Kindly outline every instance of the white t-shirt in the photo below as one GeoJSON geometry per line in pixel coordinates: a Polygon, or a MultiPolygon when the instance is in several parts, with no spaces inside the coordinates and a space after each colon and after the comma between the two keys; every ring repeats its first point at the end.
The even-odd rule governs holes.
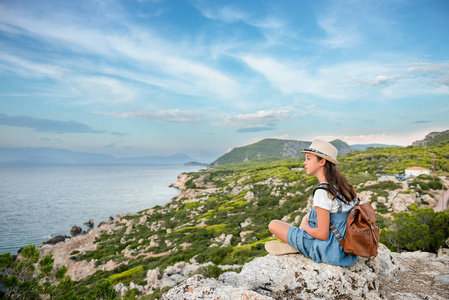
{"type": "Polygon", "coordinates": [[[350,211],[352,208],[352,206],[346,204],[341,201],[336,199],[332,200],[329,198],[327,190],[323,189],[317,189],[315,192],[313,199],[313,206],[319,207],[327,210],[331,213],[344,212],[350,211]]]}

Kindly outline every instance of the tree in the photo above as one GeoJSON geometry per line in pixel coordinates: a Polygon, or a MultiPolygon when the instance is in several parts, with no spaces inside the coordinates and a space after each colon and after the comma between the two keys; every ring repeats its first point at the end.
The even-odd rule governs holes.
{"type": "Polygon", "coordinates": [[[23,249],[18,258],[15,261],[9,252],[0,255],[0,283],[5,287],[6,291],[0,297],[3,299],[42,299],[67,300],[78,299],[73,289],[73,282],[69,276],[64,274],[68,271],[64,266],[53,274],[53,268],[54,260],[51,253],[40,259],[40,251],[33,245],[29,245],[23,249]]]}
{"type": "Polygon", "coordinates": [[[394,214],[394,220],[390,229],[383,229],[380,234],[380,241],[393,251],[400,251],[404,250],[411,251],[415,251],[419,250],[423,251],[436,253],[440,247],[444,245],[445,241],[449,236],[449,212],[436,212],[431,208],[425,208],[419,209],[411,205],[412,213],[400,213],[394,214]]]}

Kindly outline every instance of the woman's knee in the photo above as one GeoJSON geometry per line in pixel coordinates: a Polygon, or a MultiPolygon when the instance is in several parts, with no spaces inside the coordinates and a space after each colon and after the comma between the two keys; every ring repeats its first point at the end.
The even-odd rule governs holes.
{"type": "Polygon", "coordinates": [[[275,231],[280,221],[278,220],[273,220],[269,223],[268,227],[269,231],[273,233],[275,233],[272,231],[275,231]]]}

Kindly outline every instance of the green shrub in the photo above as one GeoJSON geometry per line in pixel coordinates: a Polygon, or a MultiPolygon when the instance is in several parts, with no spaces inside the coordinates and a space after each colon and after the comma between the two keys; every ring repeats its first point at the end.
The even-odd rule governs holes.
{"type": "Polygon", "coordinates": [[[70,277],[66,274],[67,270],[64,265],[53,274],[53,267],[54,261],[52,254],[48,254],[44,257],[40,259],[40,251],[33,245],[29,245],[20,252],[21,260],[14,260],[9,252],[0,255],[0,284],[1,290],[0,295],[1,299],[55,299],[61,295],[64,295],[64,299],[78,299],[73,289],[74,283],[70,277]]]}
{"type": "Polygon", "coordinates": [[[117,299],[116,295],[117,293],[114,288],[111,282],[107,280],[104,281],[95,285],[95,287],[88,292],[87,297],[88,300],[100,299],[105,300],[110,300],[117,299]]]}
{"type": "Polygon", "coordinates": [[[376,209],[377,212],[380,213],[384,214],[388,212],[388,208],[386,207],[384,203],[380,202],[377,202],[376,209]]]}
{"type": "Polygon", "coordinates": [[[218,279],[218,278],[221,274],[225,272],[225,271],[218,267],[214,265],[208,265],[200,268],[194,273],[197,274],[202,274],[204,277],[209,278],[213,278],[218,279]]]}
{"type": "Polygon", "coordinates": [[[441,182],[434,181],[432,181],[428,183],[428,187],[431,189],[436,190],[440,190],[444,187],[443,186],[441,182]]]}
{"type": "Polygon", "coordinates": [[[143,266],[140,266],[130,269],[118,274],[111,275],[108,280],[112,283],[115,284],[119,282],[126,281],[128,281],[134,274],[139,273],[144,271],[144,267],[143,266]]]}
{"type": "Polygon", "coordinates": [[[449,236],[449,212],[445,211],[441,212],[436,212],[431,208],[416,209],[416,206],[411,206],[412,213],[399,213],[393,214],[394,220],[389,228],[385,229],[380,232],[380,241],[393,251],[415,251],[419,250],[423,251],[436,253],[439,248],[444,245],[445,241],[449,236]]]}

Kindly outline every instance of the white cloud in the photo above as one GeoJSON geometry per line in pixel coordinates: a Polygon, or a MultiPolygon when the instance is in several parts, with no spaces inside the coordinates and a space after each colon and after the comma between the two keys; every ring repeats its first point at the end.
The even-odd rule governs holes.
{"type": "Polygon", "coordinates": [[[223,21],[223,22],[230,23],[242,22],[255,27],[262,29],[267,29],[271,30],[280,29],[284,27],[284,23],[282,20],[271,15],[261,18],[256,17],[243,11],[230,6],[229,5],[220,7],[206,7],[202,5],[197,5],[197,7],[202,13],[206,18],[223,21]]]}
{"type": "Polygon", "coordinates": [[[252,113],[235,115],[227,113],[215,113],[199,111],[188,111],[176,109],[172,110],[164,110],[153,112],[127,112],[123,113],[103,111],[94,111],[91,113],[118,118],[129,118],[154,121],[162,123],[171,123],[194,124],[205,122],[211,122],[213,126],[222,126],[236,128],[251,128],[259,126],[273,126],[275,123],[298,118],[306,114],[307,113],[295,113],[289,108],[273,109],[269,110],[263,110],[252,113]]]}
{"type": "Polygon", "coordinates": [[[411,145],[414,141],[422,139],[430,132],[428,131],[421,132],[412,132],[400,134],[391,134],[383,133],[379,134],[359,135],[356,136],[340,135],[315,136],[314,139],[320,139],[330,141],[337,139],[341,140],[345,142],[350,145],[357,144],[374,144],[372,143],[392,145],[405,146],[411,145]]]}
{"type": "Polygon", "coordinates": [[[367,80],[367,83],[372,86],[384,86],[392,84],[398,79],[402,76],[398,75],[393,75],[389,76],[385,75],[378,75],[373,79],[367,80]]]}
{"type": "MultiPolygon", "coordinates": [[[[134,27],[125,25],[119,30],[107,32],[93,26],[86,25],[80,20],[74,21],[69,18],[66,22],[55,16],[48,14],[45,19],[23,14],[1,6],[2,21],[7,25],[5,31],[14,32],[20,31],[20,34],[44,42],[57,48],[61,48],[74,52],[78,58],[76,70],[82,72],[96,72],[107,65],[115,65],[120,71],[131,70],[133,78],[145,77],[145,83],[162,87],[175,93],[211,97],[217,97],[223,99],[232,99],[240,95],[240,86],[234,79],[204,63],[189,58],[184,54],[192,52],[191,47],[185,52],[178,41],[174,44],[162,38],[147,28],[134,27]],[[89,56],[101,56],[101,60],[89,59],[89,56]],[[84,61],[80,62],[79,57],[85,55],[84,61]]],[[[57,57],[54,61],[49,55],[40,59],[47,59],[47,65],[58,65],[71,62],[66,60],[60,61],[57,57]]],[[[34,72],[44,75],[50,72],[36,64],[26,63],[29,68],[33,68],[34,72]]],[[[10,70],[14,70],[14,67],[24,65],[24,63],[9,56],[10,70]]]]}
{"type": "Polygon", "coordinates": [[[98,103],[113,104],[124,103],[132,101],[137,97],[138,93],[137,89],[131,85],[119,80],[112,78],[101,76],[74,76],[68,83],[72,88],[72,94],[78,96],[82,99],[80,103],[98,103]]]}
{"type": "Polygon", "coordinates": [[[356,61],[330,65],[317,69],[313,72],[314,67],[307,64],[293,63],[279,60],[269,57],[259,57],[251,55],[239,57],[252,68],[264,76],[272,86],[286,95],[299,94],[308,94],[329,99],[342,100],[351,100],[369,97],[374,100],[381,96],[392,98],[398,98],[410,95],[437,94],[445,94],[449,93],[446,77],[430,77],[426,75],[430,71],[449,75],[448,64],[444,62],[423,66],[417,66],[413,63],[407,62],[399,62],[394,64],[371,61],[360,62],[356,61]],[[419,71],[426,71],[426,73],[412,75],[411,71],[419,71]]]}
{"type": "Polygon", "coordinates": [[[197,7],[205,17],[213,20],[217,20],[228,23],[235,23],[240,22],[253,27],[260,31],[265,37],[265,43],[258,43],[257,45],[258,49],[268,47],[282,43],[287,39],[291,41],[291,39],[296,37],[297,34],[288,29],[284,21],[281,17],[277,17],[272,14],[266,16],[260,17],[254,15],[243,11],[229,5],[220,7],[211,6],[203,4],[201,5],[197,5],[197,7]]]}
{"type": "Polygon", "coordinates": [[[201,6],[197,6],[198,9],[202,12],[205,17],[211,19],[220,20],[228,23],[232,23],[240,21],[243,21],[249,17],[246,13],[243,12],[233,8],[229,6],[225,6],[217,9],[208,8],[201,6]]]}
{"type": "Polygon", "coordinates": [[[305,71],[298,68],[293,68],[271,58],[263,58],[248,55],[240,58],[252,68],[265,76],[270,83],[284,94],[289,95],[297,93],[316,94],[322,90],[322,83],[308,75],[305,71]]]}
{"type": "Polygon", "coordinates": [[[318,19],[318,24],[326,33],[327,39],[323,40],[322,43],[331,47],[332,48],[348,48],[353,47],[359,44],[362,40],[362,36],[356,24],[352,24],[352,25],[340,23],[335,16],[328,16],[319,20],[318,19]]]}
{"type": "Polygon", "coordinates": [[[66,70],[60,67],[44,63],[40,63],[34,62],[6,53],[0,53],[0,69],[2,73],[6,71],[13,74],[18,74],[23,77],[30,78],[43,78],[47,77],[54,78],[60,77],[66,70]]]}
{"type": "Polygon", "coordinates": [[[234,115],[224,114],[214,122],[214,125],[219,126],[226,126],[238,128],[248,128],[275,123],[300,117],[300,114],[296,114],[292,112],[290,108],[279,108],[281,109],[262,110],[254,113],[234,115]]]}
{"type": "Polygon", "coordinates": [[[207,115],[202,112],[194,111],[182,111],[178,109],[172,110],[163,110],[155,112],[137,112],[119,113],[115,112],[95,111],[92,113],[96,114],[114,117],[117,118],[129,118],[160,122],[161,123],[175,123],[190,124],[194,124],[206,121],[211,119],[207,115]]]}
{"type": "Polygon", "coordinates": [[[449,73],[449,63],[443,63],[445,62],[441,63],[416,63],[412,66],[407,69],[408,72],[419,72],[427,75],[428,74],[437,74],[448,75],[449,73]]]}

